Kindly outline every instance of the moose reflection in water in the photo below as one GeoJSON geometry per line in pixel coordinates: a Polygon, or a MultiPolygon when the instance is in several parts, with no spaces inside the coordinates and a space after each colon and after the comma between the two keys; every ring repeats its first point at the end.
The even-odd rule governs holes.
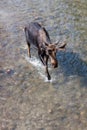
{"type": "Polygon", "coordinates": [[[59,47],[58,44],[60,42],[54,43],[52,43],[50,39],[49,35],[45,28],[40,25],[40,24],[36,22],[34,22],[30,23],[26,28],[25,26],[25,34],[28,47],[28,53],[30,58],[31,56],[30,49],[30,45],[33,44],[37,50],[38,51],[38,55],[41,61],[45,67],[48,80],[52,79],[51,78],[51,77],[48,70],[48,59],[50,59],[52,65],[55,69],[58,65],[58,62],[56,58],[56,54],[58,50],[64,50],[66,45],[66,43],[62,43],[59,47]]]}

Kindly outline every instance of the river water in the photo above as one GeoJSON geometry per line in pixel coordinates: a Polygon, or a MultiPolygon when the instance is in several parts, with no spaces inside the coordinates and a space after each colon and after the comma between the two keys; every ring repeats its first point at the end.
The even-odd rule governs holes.
{"type": "Polygon", "coordinates": [[[87,130],[87,1],[85,0],[53,0],[55,1],[48,0],[44,1],[44,0],[0,0],[0,129],[3,130],[87,130]],[[32,21],[36,21],[42,24],[48,31],[52,41],[56,41],[60,39],[62,41],[66,41],[67,43],[66,52],[57,52],[57,57],[59,65],[57,69],[53,69],[49,62],[49,71],[52,78],[51,82],[47,81],[44,71],[44,67],[39,60],[37,54],[33,48],[31,48],[31,53],[32,57],[30,60],[28,57],[27,50],[27,46],[23,29],[27,24],[32,21]]]}

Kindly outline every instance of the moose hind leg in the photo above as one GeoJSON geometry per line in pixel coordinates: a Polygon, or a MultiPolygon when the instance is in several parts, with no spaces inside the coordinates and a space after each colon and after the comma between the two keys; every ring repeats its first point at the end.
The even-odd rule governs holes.
{"type": "Polygon", "coordinates": [[[30,44],[31,43],[27,42],[28,48],[28,55],[31,59],[30,47],[30,44]]]}

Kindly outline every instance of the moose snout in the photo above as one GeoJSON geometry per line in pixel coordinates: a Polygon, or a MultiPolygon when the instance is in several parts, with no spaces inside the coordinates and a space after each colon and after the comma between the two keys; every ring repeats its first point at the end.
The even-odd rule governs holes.
{"type": "Polygon", "coordinates": [[[58,64],[57,59],[50,57],[51,59],[51,65],[54,67],[52,68],[57,68],[58,66],[58,64]]]}
{"type": "Polygon", "coordinates": [[[53,68],[57,68],[58,66],[57,60],[56,62],[52,62],[52,64],[53,68]]]}

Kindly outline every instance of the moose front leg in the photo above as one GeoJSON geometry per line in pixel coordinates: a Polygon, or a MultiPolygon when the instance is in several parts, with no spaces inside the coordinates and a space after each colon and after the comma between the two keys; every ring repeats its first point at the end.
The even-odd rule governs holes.
{"type": "Polygon", "coordinates": [[[41,61],[45,67],[45,70],[48,80],[52,79],[51,78],[51,77],[48,70],[48,58],[50,57],[39,54],[39,57],[41,61]]]}
{"type": "Polygon", "coordinates": [[[48,61],[49,57],[48,56],[44,57],[44,59],[46,64],[45,68],[48,80],[51,80],[51,77],[48,70],[48,61]]]}
{"type": "Polygon", "coordinates": [[[46,67],[45,67],[48,80],[51,80],[51,77],[48,70],[48,66],[46,64],[46,67]]]}

